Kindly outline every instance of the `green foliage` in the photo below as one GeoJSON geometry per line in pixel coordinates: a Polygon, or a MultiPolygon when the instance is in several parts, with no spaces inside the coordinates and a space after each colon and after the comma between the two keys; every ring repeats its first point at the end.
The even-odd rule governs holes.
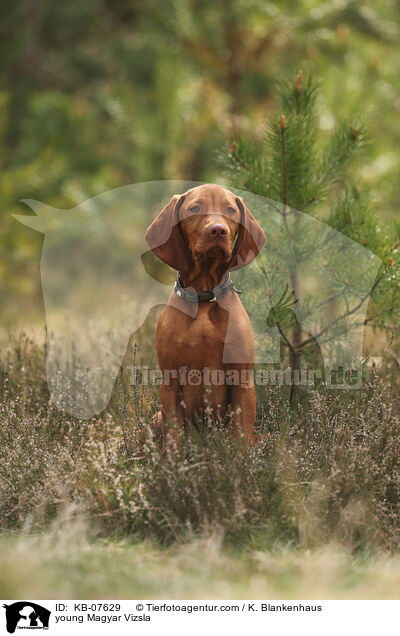
{"type": "Polygon", "coordinates": [[[232,142],[227,154],[220,154],[220,158],[237,188],[243,186],[250,191],[270,198],[297,209],[303,210],[324,200],[333,186],[341,185],[346,168],[351,162],[356,152],[365,145],[365,128],[355,121],[340,122],[325,148],[321,148],[318,137],[318,120],[317,85],[309,76],[303,79],[303,72],[299,71],[294,81],[286,81],[279,85],[278,93],[282,110],[282,114],[270,118],[262,142],[258,143],[253,139],[245,138],[232,142]]]}
{"type": "Polygon", "coordinates": [[[339,123],[327,142],[321,143],[318,127],[318,94],[316,82],[299,71],[294,80],[283,82],[279,88],[281,112],[269,120],[262,140],[246,137],[231,143],[226,153],[220,153],[220,159],[228,173],[233,185],[270,198],[270,208],[280,214],[283,220],[259,265],[265,279],[271,306],[266,326],[277,326],[291,354],[290,367],[296,369],[300,368],[306,348],[315,347],[315,338],[302,336],[301,327],[292,308],[285,304],[286,288],[277,302],[271,297],[276,291],[276,262],[281,253],[287,265],[290,293],[305,317],[314,311],[315,318],[322,318],[330,309],[330,304],[341,299],[346,304],[343,311],[331,316],[329,326],[317,327],[314,333],[332,338],[331,332],[348,337],[350,333],[360,327],[360,321],[352,321],[352,317],[371,294],[368,314],[362,324],[386,329],[392,339],[400,333],[397,317],[400,311],[400,263],[398,255],[399,239],[398,229],[393,224],[382,229],[377,215],[373,211],[373,198],[369,192],[362,191],[347,178],[349,167],[361,149],[365,147],[366,128],[352,119],[339,123]],[[334,233],[327,232],[322,239],[312,234],[304,216],[300,216],[296,210],[306,211],[314,217],[323,221],[376,254],[384,262],[375,281],[371,281],[368,290],[363,281],[364,271],[344,255],[344,245],[334,233]],[[302,268],[313,261],[324,273],[322,284],[330,289],[331,293],[322,303],[306,291],[300,281],[302,268]]]}
{"type": "MultiPolygon", "coordinates": [[[[21,212],[20,198],[35,198],[57,207],[69,207],[108,189],[136,181],[169,178],[221,181],[221,175],[212,158],[227,137],[254,134],[256,141],[260,140],[264,117],[276,109],[273,87],[277,79],[293,73],[300,66],[321,80],[322,101],[315,125],[323,139],[337,124],[337,113],[348,120],[352,112],[360,112],[368,122],[371,140],[367,159],[362,166],[351,166],[351,173],[375,189],[380,219],[392,218],[397,212],[400,188],[398,178],[400,129],[398,125],[399,77],[397,66],[398,6],[392,3],[345,2],[305,3],[282,0],[272,3],[237,0],[217,3],[176,0],[145,2],[93,0],[71,5],[60,0],[38,4],[36,0],[3,0],[0,15],[0,29],[3,44],[0,59],[0,293],[10,301],[1,303],[2,323],[14,327],[20,316],[42,320],[42,306],[37,274],[42,237],[20,226],[10,215],[21,212]]],[[[249,177],[248,188],[279,201],[283,186],[277,171],[274,194],[264,184],[262,164],[249,177]]],[[[287,136],[295,125],[295,119],[288,114],[296,110],[296,93],[292,93],[284,108],[288,122],[287,136]]],[[[309,172],[318,156],[308,156],[299,148],[292,148],[288,139],[288,150],[305,160],[309,172]]],[[[300,207],[306,200],[305,190],[300,201],[289,192],[291,205],[300,207]]],[[[292,165],[291,179],[296,177],[296,164],[292,165]]],[[[299,99],[305,101],[308,91],[304,91],[299,99]]],[[[304,127],[304,144],[309,143],[304,127]]],[[[315,194],[310,186],[309,199],[315,194]]]]}
{"type": "Polygon", "coordinates": [[[268,316],[266,322],[268,327],[272,327],[280,324],[284,330],[291,325],[293,321],[293,316],[292,318],[293,310],[292,308],[297,301],[293,299],[293,292],[288,292],[288,284],[287,284],[278,301],[274,303],[268,316]]]}

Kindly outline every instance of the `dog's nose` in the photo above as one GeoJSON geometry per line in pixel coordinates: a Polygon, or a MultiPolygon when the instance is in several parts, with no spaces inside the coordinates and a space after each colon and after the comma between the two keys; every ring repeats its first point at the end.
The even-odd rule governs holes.
{"type": "Polygon", "coordinates": [[[227,234],[227,227],[221,223],[215,223],[208,227],[207,232],[210,237],[216,239],[225,237],[227,234]]]}

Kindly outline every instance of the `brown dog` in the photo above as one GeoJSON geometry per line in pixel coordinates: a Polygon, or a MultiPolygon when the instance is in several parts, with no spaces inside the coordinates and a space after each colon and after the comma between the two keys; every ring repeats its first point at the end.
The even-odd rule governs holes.
{"type": "Polygon", "coordinates": [[[229,272],[244,266],[255,258],[265,243],[265,234],[242,200],[223,187],[212,185],[202,185],[172,198],[149,227],[145,237],[150,247],[159,259],[178,271],[177,283],[158,321],[156,339],[159,364],[164,376],[160,391],[161,412],[164,443],[168,432],[176,439],[178,430],[188,421],[194,422],[203,415],[206,408],[222,419],[230,412],[235,435],[244,436],[247,446],[255,440],[254,424],[256,415],[256,402],[252,371],[254,367],[254,337],[249,318],[230,279],[229,272]]]}

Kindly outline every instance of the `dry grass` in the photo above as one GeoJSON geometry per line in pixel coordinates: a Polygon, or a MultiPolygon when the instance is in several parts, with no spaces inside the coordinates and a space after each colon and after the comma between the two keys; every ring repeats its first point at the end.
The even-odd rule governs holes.
{"type": "Polygon", "coordinates": [[[398,598],[400,576],[398,551],[400,532],[400,408],[398,377],[390,367],[370,374],[361,392],[315,392],[303,397],[292,411],[276,389],[264,389],[259,397],[258,427],[262,443],[244,456],[224,429],[215,425],[184,441],[181,451],[172,450],[163,457],[150,438],[140,460],[131,432],[146,425],[151,397],[146,393],[145,413],[139,394],[134,409],[110,410],[87,422],[75,421],[50,407],[44,372],[44,349],[23,338],[10,349],[2,370],[0,417],[0,547],[1,562],[0,597],[17,597],[36,589],[35,597],[136,597],[308,598],[398,598]],[[72,521],[66,524],[59,515],[70,515],[75,510],[72,521]],[[36,571],[44,573],[38,583],[36,571]]]}

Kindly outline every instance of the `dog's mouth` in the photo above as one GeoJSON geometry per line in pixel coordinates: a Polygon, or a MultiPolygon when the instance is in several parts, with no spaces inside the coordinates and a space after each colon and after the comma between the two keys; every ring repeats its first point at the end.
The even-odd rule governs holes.
{"type": "Polygon", "coordinates": [[[202,262],[215,259],[228,261],[231,257],[232,251],[231,246],[224,241],[217,241],[213,246],[208,245],[202,249],[197,250],[196,253],[197,258],[202,262]]]}

